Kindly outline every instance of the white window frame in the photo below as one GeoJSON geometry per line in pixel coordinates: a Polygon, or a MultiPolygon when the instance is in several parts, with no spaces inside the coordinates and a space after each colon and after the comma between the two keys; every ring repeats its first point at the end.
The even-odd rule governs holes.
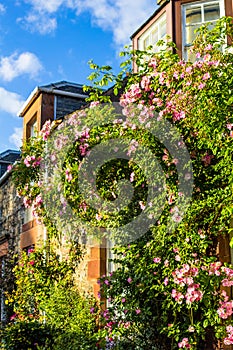
{"type": "MultiPolygon", "coordinates": [[[[206,23],[208,23],[211,21],[204,21],[204,5],[210,4],[219,4],[220,14],[220,18],[225,15],[225,4],[224,0],[205,0],[200,2],[198,1],[194,1],[190,3],[182,5],[182,55],[183,59],[187,59],[187,52],[189,47],[191,47],[191,44],[187,44],[186,41],[186,10],[197,6],[201,7],[201,21],[200,26],[206,23]]],[[[216,20],[212,21],[216,23],[216,20]]]]}
{"type": "Polygon", "coordinates": [[[30,137],[36,137],[37,135],[37,120],[35,120],[30,126],[30,137]]]}
{"type": "Polygon", "coordinates": [[[32,221],[34,218],[32,211],[32,207],[27,207],[26,209],[25,207],[24,214],[24,224],[25,224],[32,221]]]}
{"type": "Polygon", "coordinates": [[[164,35],[162,38],[161,33],[161,25],[165,20],[166,26],[166,35],[167,33],[167,25],[166,12],[164,12],[145,32],[139,37],[138,42],[138,49],[142,51],[145,51],[147,48],[144,47],[144,42],[148,36],[149,40],[148,46],[152,46],[153,47],[152,51],[157,52],[163,48],[161,45],[161,47],[157,46],[156,45],[159,40],[165,40],[165,39],[164,35]],[[157,28],[158,34],[158,41],[154,44],[153,45],[152,37],[153,33],[157,28]]]}
{"type": "Polygon", "coordinates": [[[112,241],[108,239],[106,241],[106,271],[107,275],[108,275],[116,270],[117,266],[113,261],[109,261],[115,258],[115,256],[113,252],[114,245],[112,241]]]}

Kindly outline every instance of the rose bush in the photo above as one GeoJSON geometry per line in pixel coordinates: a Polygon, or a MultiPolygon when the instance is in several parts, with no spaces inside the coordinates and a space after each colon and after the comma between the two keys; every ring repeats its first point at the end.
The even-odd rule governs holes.
{"type": "Polygon", "coordinates": [[[90,294],[81,292],[74,283],[74,275],[75,269],[80,257],[79,251],[74,254],[74,248],[63,260],[56,250],[51,247],[41,248],[31,249],[27,252],[21,252],[21,256],[17,264],[13,270],[15,278],[15,289],[10,293],[6,295],[6,303],[12,305],[13,313],[10,318],[10,322],[4,328],[0,330],[1,349],[13,350],[38,349],[52,349],[56,350],[67,349],[93,349],[96,343],[98,326],[98,308],[97,303],[90,294]],[[91,307],[95,312],[90,314],[91,307]]]}
{"type": "Polygon", "coordinates": [[[108,301],[108,306],[102,315],[103,322],[102,337],[97,345],[101,348],[154,349],[208,349],[221,340],[225,345],[233,344],[231,317],[233,310],[233,303],[228,292],[233,283],[233,268],[229,261],[222,261],[221,238],[227,239],[231,234],[233,177],[232,172],[233,136],[232,94],[233,56],[226,44],[226,37],[233,38],[232,18],[222,18],[210,32],[206,26],[201,29],[192,49],[196,58],[195,62],[182,61],[174,51],[174,44],[169,42],[166,49],[158,53],[134,51],[129,53],[129,58],[122,64],[123,70],[115,79],[108,66],[101,79],[102,68],[92,63],[94,70],[91,79],[99,79],[99,85],[103,87],[109,81],[115,83],[114,93],[126,83],[125,91],[120,98],[122,114],[112,106],[101,107],[98,100],[107,100],[98,90],[91,94],[91,99],[95,99],[90,108],[73,113],[49,137],[50,123],[45,124],[39,137],[24,147],[21,162],[16,166],[14,175],[20,194],[25,196],[25,205],[33,205],[36,215],[55,233],[75,234],[78,238],[87,228],[105,235],[107,229],[114,233],[111,238],[115,239],[114,230],[125,225],[143,212],[150,218],[155,219],[158,207],[162,207],[162,213],[146,233],[127,244],[115,246],[115,262],[118,267],[113,273],[100,279],[101,293],[108,301]],[[83,179],[86,190],[96,175],[96,187],[101,198],[112,203],[120,194],[117,182],[127,179],[134,187],[133,197],[130,203],[117,212],[96,207],[95,202],[87,201],[79,187],[79,179],[85,159],[97,145],[107,142],[112,152],[115,138],[123,140],[121,144],[129,158],[108,161],[100,167],[98,174],[89,174],[83,179]],[[167,121],[178,130],[183,140],[178,142],[177,149],[187,148],[191,157],[192,173],[188,172],[189,164],[181,166],[186,181],[193,177],[192,200],[182,211],[177,204],[181,197],[185,199],[188,193],[179,190],[180,177],[177,170],[180,159],[172,157],[172,153],[149,131],[156,119],[156,123],[167,121]],[[144,166],[153,169],[153,162],[139,164],[133,156],[142,145],[154,154],[165,175],[166,198],[158,196],[147,204],[150,182],[144,166]],[[49,185],[45,180],[45,187],[41,190],[44,172],[39,171],[39,163],[49,157],[49,185]],[[139,69],[136,73],[127,68],[133,60],[139,69]],[[130,139],[129,145],[123,142],[130,139]]]}

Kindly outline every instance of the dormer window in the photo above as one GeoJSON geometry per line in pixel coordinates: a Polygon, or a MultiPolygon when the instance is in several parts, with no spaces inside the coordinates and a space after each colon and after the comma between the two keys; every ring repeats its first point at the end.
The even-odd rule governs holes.
{"type": "Polygon", "coordinates": [[[157,52],[162,49],[156,45],[159,40],[165,40],[166,34],[167,34],[166,21],[166,14],[164,13],[159,17],[157,21],[152,25],[139,37],[138,42],[138,46],[139,50],[146,51],[150,45],[151,47],[152,45],[152,51],[157,52]]]}
{"type": "Polygon", "coordinates": [[[221,17],[225,15],[224,4],[224,0],[209,0],[211,1],[193,2],[182,6],[182,15],[183,21],[182,25],[183,41],[182,54],[184,59],[188,60],[192,60],[192,56],[190,52],[190,48],[196,36],[195,31],[197,29],[202,25],[209,22],[211,23],[211,26],[213,26],[217,20],[221,17]]]}

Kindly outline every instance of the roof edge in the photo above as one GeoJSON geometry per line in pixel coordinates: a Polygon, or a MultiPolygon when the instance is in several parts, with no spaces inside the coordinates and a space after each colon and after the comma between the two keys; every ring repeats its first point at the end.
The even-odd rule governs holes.
{"type": "Polygon", "coordinates": [[[0,186],[6,181],[11,174],[12,173],[12,169],[7,171],[0,177],[0,186]]]}
{"type": "Polygon", "coordinates": [[[35,100],[37,97],[39,93],[39,87],[37,86],[30,94],[26,100],[17,114],[18,117],[22,117],[23,115],[29,107],[29,104],[32,104],[35,100]]]}
{"type": "MultiPolygon", "coordinates": [[[[83,94],[66,91],[57,89],[51,86],[51,87],[37,86],[31,93],[27,99],[24,103],[20,110],[17,114],[18,117],[23,117],[23,116],[27,110],[33,103],[37,97],[38,97],[41,92],[50,93],[50,94],[67,96],[75,98],[87,98],[88,96],[87,94],[83,94]]],[[[72,84],[73,83],[69,84],[72,85],[72,84]]]]}
{"type": "Polygon", "coordinates": [[[149,18],[130,36],[131,41],[138,33],[142,30],[145,25],[146,25],[161,11],[166,4],[170,2],[170,0],[165,0],[165,2],[161,4],[149,18]]]}

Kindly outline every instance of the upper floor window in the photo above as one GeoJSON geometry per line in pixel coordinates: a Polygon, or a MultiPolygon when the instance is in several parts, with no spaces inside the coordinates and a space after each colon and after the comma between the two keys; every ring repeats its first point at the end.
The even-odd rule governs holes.
{"type": "Polygon", "coordinates": [[[35,114],[31,120],[27,123],[26,128],[26,135],[27,139],[30,137],[36,137],[37,135],[37,115],[35,114]]]}
{"type": "Polygon", "coordinates": [[[184,59],[192,60],[192,55],[190,51],[190,48],[196,36],[195,31],[197,29],[202,25],[209,22],[212,24],[209,26],[213,26],[217,20],[221,17],[225,15],[224,4],[224,0],[207,0],[201,2],[197,1],[182,6],[182,15],[183,21],[182,25],[183,41],[183,50],[182,54],[184,59]]]}
{"type": "Polygon", "coordinates": [[[32,137],[36,137],[37,135],[36,136],[37,128],[37,121],[34,121],[33,124],[30,125],[30,136],[32,137]]]}
{"type": "Polygon", "coordinates": [[[149,46],[152,46],[152,51],[157,52],[162,48],[156,45],[159,40],[165,40],[166,34],[167,34],[166,21],[166,13],[165,13],[159,17],[157,21],[144,32],[140,37],[138,41],[138,48],[143,51],[147,50],[149,46]]]}

